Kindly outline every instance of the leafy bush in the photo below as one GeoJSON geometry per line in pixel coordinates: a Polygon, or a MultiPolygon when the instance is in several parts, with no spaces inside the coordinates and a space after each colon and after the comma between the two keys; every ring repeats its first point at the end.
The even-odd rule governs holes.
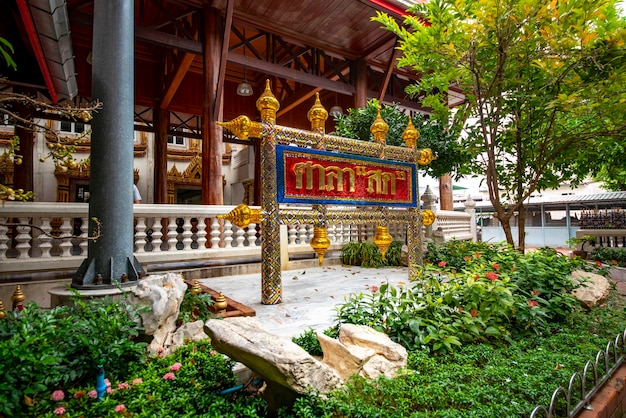
{"type": "Polygon", "coordinates": [[[362,242],[349,242],[342,247],[341,256],[343,264],[359,266],[371,268],[377,268],[385,266],[401,266],[401,251],[403,243],[399,241],[393,241],[387,249],[385,256],[385,260],[383,260],[380,250],[373,241],[364,241],[362,242]]]}
{"type": "Polygon", "coordinates": [[[0,415],[13,416],[29,403],[38,401],[41,396],[48,396],[51,391],[95,380],[96,366],[101,359],[105,359],[109,375],[113,377],[124,375],[131,364],[141,362],[144,358],[146,344],[135,340],[139,333],[138,311],[132,304],[115,302],[108,299],[83,299],[75,297],[72,306],[60,306],[48,311],[42,310],[34,304],[28,304],[21,313],[8,312],[6,318],[0,322],[0,374],[2,378],[0,385],[0,415]]]}
{"type": "Polygon", "coordinates": [[[196,294],[188,290],[184,295],[180,308],[178,320],[178,324],[193,322],[199,320],[205,321],[215,317],[211,309],[213,305],[213,300],[211,295],[207,293],[196,294]]]}
{"type": "MultiPolygon", "coordinates": [[[[298,336],[292,338],[292,342],[293,342],[301,347],[311,355],[314,356],[322,356],[323,354],[321,347],[315,331],[313,328],[310,328],[298,336]]],[[[324,334],[332,338],[337,338],[339,330],[339,326],[335,326],[327,329],[323,331],[324,334]]]]}
{"type": "Polygon", "coordinates": [[[617,248],[611,247],[599,247],[594,250],[591,256],[592,259],[603,263],[609,265],[622,267],[626,267],[626,248],[622,247],[617,248]]]}

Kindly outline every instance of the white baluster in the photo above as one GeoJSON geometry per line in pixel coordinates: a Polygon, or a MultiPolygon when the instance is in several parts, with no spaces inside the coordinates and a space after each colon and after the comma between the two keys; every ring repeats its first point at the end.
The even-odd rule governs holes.
{"type": "Polygon", "coordinates": [[[169,218],[168,229],[168,235],[167,233],[168,241],[167,239],[168,245],[168,251],[170,252],[177,251],[178,236],[177,229],[176,217],[169,218]]]}
{"type": "Polygon", "coordinates": [[[206,234],[207,236],[206,227],[206,219],[203,217],[199,218],[198,217],[197,228],[197,234],[196,232],[197,238],[198,250],[205,250],[206,248],[206,240],[207,242],[206,234]]]}
{"type": "Polygon", "coordinates": [[[193,234],[191,230],[192,226],[191,222],[191,218],[190,216],[186,216],[185,218],[184,216],[183,232],[182,234],[183,238],[182,243],[183,241],[183,251],[191,251],[191,245],[193,241],[191,237],[192,237],[193,234]]]}
{"type": "Polygon", "coordinates": [[[310,224],[306,226],[305,242],[300,241],[302,242],[300,243],[310,243],[310,240],[313,238],[314,234],[314,225],[312,224],[310,224]]]}
{"type": "Polygon", "coordinates": [[[236,227],[236,231],[235,234],[236,238],[235,239],[237,248],[245,246],[244,245],[244,241],[245,239],[244,234],[245,236],[245,232],[242,228],[236,227]]]}
{"type": "Polygon", "coordinates": [[[224,225],[224,248],[232,248],[232,242],[233,238],[232,237],[233,233],[232,228],[232,224],[229,220],[225,220],[224,225]]]}
{"type": "Polygon", "coordinates": [[[335,233],[336,243],[342,244],[344,241],[344,227],[343,223],[337,223],[336,226],[335,233]]]}
{"type": "Polygon", "coordinates": [[[61,232],[61,236],[66,238],[62,239],[59,246],[60,246],[62,252],[61,257],[68,257],[72,256],[71,252],[73,245],[71,241],[70,237],[73,231],[73,218],[64,218],[62,224],[60,228],[61,232]]]}
{"type": "Polygon", "coordinates": [[[160,252],[161,250],[162,239],[163,235],[162,230],[162,218],[155,218],[152,225],[152,249],[153,252],[160,252]]]}
{"type": "Polygon", "coordinates": [[[135,247],[136,245],[135,252],[138,253],[144,253],[145,251],[146,239],[147,235],[145,231],[147,228],[145,222],[145,217],[138,217],[135,227],[135,247]]]}
{"type": "Polygon", "coordinates": [[[351,224],[351,238],[350,240],[354,242],[358,242],[359,240],[359,225],[357,224],[351,224]]]}
{"type": "Polygon", "coordinates": [[[297,243],[296,242],[299,226],[295,224],[290,224],[292,225],[288,225],[289,230],[288,231],[288,241],[289,245],[293,245],[297,243]]]}
{"type": "Polygon", "coordinates": [[[52,237],[48,235],[52,230],[50,222],[50,218],[41,218],[42,223],[41,228],[43,232],[39,237],[41,243],[39,246],[41,250],[41,258],[50,258],[51,256],[50,252],[52,247],[52,237]]]}
{"type": "Polygon", "coordinates": [[[252,223],[248,225],[247,232],[247,238],[248,246],[251,247],[255,247],[257,246],[256,241],[257,237],[256,236],[257,233],[256,228],[257,224],[252,223]]]}
{"type": "Polygon", "coordinates": [[[1,224],[5,224],[8,222],[8,218],[0,218],[0,256],[0,260],[4,260],[7,258],[6,255],[8,248],[7,241],[8,243],[8,227],[1,224]]]}
{"type": "Polygon", "coordinates": [[[217,218],[214,218],[212,223],[211,226],[211,248],[215,250],[219,249],[221,231],[220,230],[220,224],[217,218]]]}
{"type": "Polygon", "coordinates": [[[81,255],[86,256],[88,253],[88,240],[89,218],[85,217],[80,219],[83,221],[80,228],[81,232],[79,246],[81,250],[81,255]]]}
{"type": "Polygon", "coordinates": [[[330,224],[332,225],[328,225],[327,230],[327,236],[331,243],[335,243],[336,241],[336,236],[335,231],[336,233],[336,228],[335,224],[330,224]]]}

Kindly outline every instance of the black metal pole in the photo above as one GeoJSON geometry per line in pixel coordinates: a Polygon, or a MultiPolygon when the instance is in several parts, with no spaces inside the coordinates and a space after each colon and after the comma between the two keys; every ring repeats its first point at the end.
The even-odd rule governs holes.
{"type": "Polygon", "coordinates": [[[101,235],[97,240],[89,242],[87,259],[81,264],[72,281],[72,288],[97,288],[135,282],[143,271],[133,254],[133,211],[134,115],[134,2],[130,0],[94,0],[94,9],[92,60],[92,99],[103,102],[103,106],[94,116],[92,121],[89,216],[89,231],[92,236],[95,230],[94,217],[101,223],[101,235]]]}

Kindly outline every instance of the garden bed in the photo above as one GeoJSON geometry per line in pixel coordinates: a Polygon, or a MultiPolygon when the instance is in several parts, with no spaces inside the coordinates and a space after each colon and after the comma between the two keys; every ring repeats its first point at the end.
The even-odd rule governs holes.
{"type": "MultiPolygon", "coordinates": [[[[227,304],[226,312],[218,314],[223,318],[229,317],[250,316],[256,316],[255,310],[224,295],[226,300],[227,304]]],[[[203,293],[210,294],[215,302],[220,292],[214,290],[200,283],[199,286],[201,288],[203,293]]],[[[194,286],[193,282],[189,280],[185,280],[185,282],[190,288],[194,286]]],[[[215,314],[215,311],[213,306],[210,307],[211,312],[215,314]]]]}

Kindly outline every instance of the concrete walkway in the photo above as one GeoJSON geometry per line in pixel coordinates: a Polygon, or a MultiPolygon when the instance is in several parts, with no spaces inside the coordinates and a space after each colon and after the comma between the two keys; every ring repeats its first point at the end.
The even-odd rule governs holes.
{"type": "Polygon", "coordinates": [[[328,266],[282,271],[282,303],[275,305],[261,305],[261,274],[252,274],[236,276],[210,278],[198,280],[204,285],[214,290],[223,292],[224,295],[255,310],[257,319],[266,330],[281,337],[290,339],[301,334],[309,328],[322,331],[335,323],[335,307],[343,302],[345,297],[352,293],[369,292],[372,286],[379,286],[387,282],[395,286],[408,283],[408,267],[389,267],[377,269],[351,266],[328,266]]]}

